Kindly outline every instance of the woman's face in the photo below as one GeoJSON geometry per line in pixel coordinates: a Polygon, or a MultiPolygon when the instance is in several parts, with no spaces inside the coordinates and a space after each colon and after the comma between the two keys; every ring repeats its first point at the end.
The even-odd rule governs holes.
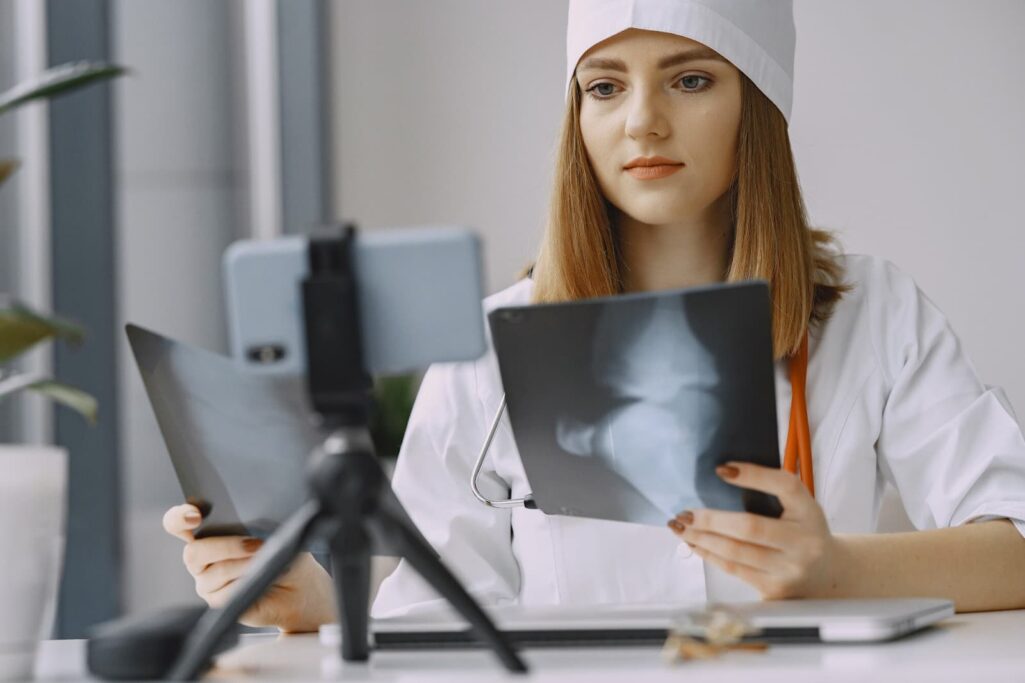
{"type": "Polygon", "coordinates": [[[727,191],[736,173],[736,150],[741,111],[741,81],[739,71],[715,52],[693,40],[666,33],[629,29],[595,46],[582,57],[575,73],[581,89],[580,126],[586,150],[604,196],[623,213],[647,225],[661,225],[700,217],[727,191]],[[665,158],[652,168],[630,168],[634,164],[655,157],[665,158]]]}

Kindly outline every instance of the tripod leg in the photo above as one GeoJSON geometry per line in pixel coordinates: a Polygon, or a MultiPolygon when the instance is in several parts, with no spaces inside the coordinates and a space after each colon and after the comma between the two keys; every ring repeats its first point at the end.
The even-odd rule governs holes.
{"type": "Polygon", "coordinates": [[[379,507],[371,516],[370,521],[379,525],[386,536],[399,544],[401,553],[427,582],[463,616],[482,639],[490,646],[507,670],[516,673],[527,673],[527,667],[503,634],[495,626],[489,617],[436,556],[432,549],[424,544],[401,520],[385,509],[379,507]]]}
{"type": "Polygon", "coordinates": [[[330,544],[335,593],[342,632],[341,648],[343,661],[366,661],[369,657],[368,622],[370,575],[370,540],[362,526],[348,523],[332,536],[330,544]]]}
{"type": "Polygon", "coordinates": [[[219,641],[226,631],[234,626],[243,613],[251,606],[289,565],[303,547],[321,514],[320,504],[316,500],[308,502],[296,512],[269,538],[264,546],[254,557],[253,564],[239,581],[230,601],[223,608],[207,610],[189,636],[168,676],[167,680],[194,680],[206,669],[219,641]]]}

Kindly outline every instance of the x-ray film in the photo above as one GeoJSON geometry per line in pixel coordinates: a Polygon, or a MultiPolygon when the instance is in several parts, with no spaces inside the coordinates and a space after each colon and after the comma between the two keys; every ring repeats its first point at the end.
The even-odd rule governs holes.
{"type": "Polygon", "coordinates": [[[515,439],[536,504],[546,513],[661,525],[683,510],[704,507],[779,515],[779,503],[774,497],[730,485],[715,475],[715,467],[732,459],[779,467],[769,293],[765,282],[748,282],[669,292],[635,294],[573,302],[498,309],[488,315],[515,439]]]}

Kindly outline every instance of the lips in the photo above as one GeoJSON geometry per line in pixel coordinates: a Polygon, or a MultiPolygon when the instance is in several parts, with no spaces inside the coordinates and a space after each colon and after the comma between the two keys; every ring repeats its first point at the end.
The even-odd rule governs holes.
{"type": "Polygon", "coordinates": [[[684,167],[683,163],[660,156],[652,157],[637,157],[624,166],[624,171],[636,179],[643,180],[653,180],[667,177],[675,173],[684,167]]]}
{"type": "Polygon", "coordinates": [[[682,166],[682,163],[674,160],[659,156],[651,157],[639,157],[632,160],[624,166],[624,170],[629,170],[633,168],[644,167],[669,166],[682,166]]]}

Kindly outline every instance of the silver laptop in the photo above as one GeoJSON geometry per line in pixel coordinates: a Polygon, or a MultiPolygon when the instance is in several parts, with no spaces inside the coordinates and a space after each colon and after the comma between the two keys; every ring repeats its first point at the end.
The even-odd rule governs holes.
{"type": "MultiPolygon", "coordinates": [[[[722,609],[740,618],[751,629],[744,639],[772,643],[861,643],[893,640],[926,628],[954,614],[953,602],[945,599],[921,598],[889,599],[801,600],[751,602],[703,606],[685,605],[610,605],[586,607],[566,606],[523,607],[509,606],[488,608],[488,612],[517,645],[527,647],[637,645],[661,645],[671,630],[700,637],[703,631],[696,626],[709,610],[722,609]]],[[[380,649],[405,649],[447,647],[474,647],[480,644],[465,622],[448,610],[433,613],[372,620],[374,646],[380,649]]],[[[341,635],[337,624],[321,627],[321,640],[326,644],[336,645],[341,635]]]]}

